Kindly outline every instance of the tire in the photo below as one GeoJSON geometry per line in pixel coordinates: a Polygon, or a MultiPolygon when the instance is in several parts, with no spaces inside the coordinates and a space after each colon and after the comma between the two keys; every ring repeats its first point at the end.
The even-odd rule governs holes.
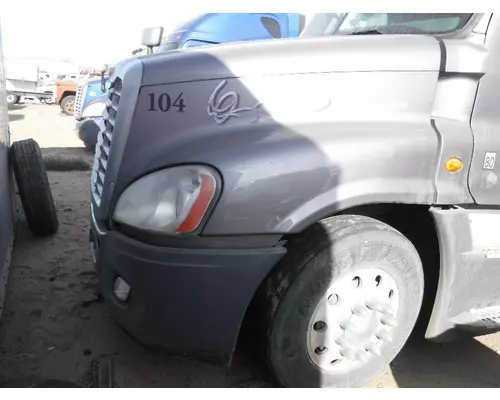
{"type": "Polygon", "coordinates": [[[367,217],[347,215],[340,215],[321,221],[291,240],[287,246],[288,252],[262,286],[264,294],[263,309],[265,317],[264,331],[267,362],[271,372],[282,385],[289,387],[360,387],[368,383],[390,363],[402,348],[410,335],[418,317],[423,298],[424,278],[420,257],[412,243],[396,230],[381,222],[367,217]],[[323,342],[323,337],[329,338],[329,342],[323,342]],[[370,346],[369,340],[378,342],[370,346]]]}
{"type": "Polygon", "coordinates": [[[32,139],[13,142],[10,149],[10,157],[20,197],[30,230],[34,235],[42,237],[52,235],[56,233],[59,225],[56,210],[49,183],[44,162],[42,156],[38,143],[32,139]]]}
{"type": "Polygon", "coordinates": [[[95,152],[95,149],[96,145],[95,144],[87,143],[89,142],[84,142],[84,145],[87,150],[93,152],[95,152]]]}
{"type": "Polygon", "coordinates": [[[65,97],[64,97],[60,105],[63,112],[67,115],[73,115],[74,113],[74,108],[75,96],[73,95],[69,95],[65,97]]]}
{"type": "Polygon", "coordinates": [[[9,105],[9,106],[17,104],[20,100],[20,96],[10,92],[7,92],[6,101],[7,101],[7,105],[9,105]]]}

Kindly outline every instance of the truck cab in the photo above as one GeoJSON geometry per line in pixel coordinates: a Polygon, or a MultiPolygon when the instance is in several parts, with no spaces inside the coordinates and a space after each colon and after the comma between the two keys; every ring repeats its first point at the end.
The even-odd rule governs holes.
{"type": "MultiPolygon", "coordinates": [[[[149,54],[181,49],[232,42],[293,37],[297,37],[305,26],[305,18],[302,14],[284,13],[280,14],[264,13],[211,13],[199,15],[177,26],[175,30],[164,37],[162,28],[153,28],[146,38],[150,41],[143,44],[149,54]]],[[[93,148],[96,143],[98,124],[102,124],[102,113],[109,83],[107,78],[104,83],[106,90],[102,90],[101,79],[91,79],[80,84],[76,93],[75,108],[74,115],[79,136],[87,146],[93,148]],[[80,129],[81,124],[86,120],[90,122],[80,129]]],[[[136,56],[144,55],[144,50],[138,49],[132,53],[136,56]]]]}
{"type": "Polygon", "coordinates": [[[112,70],[103,126],[98,138],[91,181],[91,248],[106,303],[117,321],[142,343],[229,364],[237,343],[253,347],[281,385],[292,387],[358,387],[366,384],[397,356],[412,332],[435,342],[490,333],[500,330],[500,165],[495,161],[500,148],[500,122],[496,104],[500,101],[500,16],[496,14],[386,14],[346,13],[315,16],[300,38],[248,42],[161,53],[123,61],[112,70]]]}

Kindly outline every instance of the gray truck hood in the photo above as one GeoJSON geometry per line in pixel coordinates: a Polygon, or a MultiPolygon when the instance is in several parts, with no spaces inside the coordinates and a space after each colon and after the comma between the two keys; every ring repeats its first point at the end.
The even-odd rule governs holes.
{"type": "Polygon", "coordinates": [[[438,71],[442,60],[439,43],[435,38],[426,36],[406,36],[368,35],[366,36],[345,36],[271,40],[265,40],[250,42],[223,44],[169,52],[140,58],[144,66],[143,86],[152,85],[234,77],[308,73],[388,71],[438,71]]]}

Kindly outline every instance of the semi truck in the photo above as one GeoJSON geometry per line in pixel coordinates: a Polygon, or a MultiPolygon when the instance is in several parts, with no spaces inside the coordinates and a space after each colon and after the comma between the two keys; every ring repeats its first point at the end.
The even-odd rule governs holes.
{"type": "Polygon", "coordinates": [[[134,58],[119,63],[112,71],[102,130],[98,137],[91,180],[91,248],[105,301],[118,323],[141,343],[229,365],[237,344],[251,346],[281,385],[289,387],[358,387],[367,384],[395,358],[413,332],[435,342],[496,332],[500,327],[500,164],[495,161],[500,148],[499,94],[500,90],[500,16],[496,14],[382,14],[350,13],[315,16],[300,38],[228,44],[134,58]]]}
{"type": "MultiPolygon", "coordinates": [[[[134,51],[133,55],[138,56],[143,55],[145,48],[147,54],[158,53],[166,51],[231,42],[281,38],[297,37],[305,26],[305,16],[300,14],[286,13],[277,14],[267,13],[211,13],[207,14],[201,14],[177,26],[174,31],[163,37],[163,28],[153,28],[145,30],[142,43],[144,47],[134,51]]],[[[80,84],[77,91],[74,106],[75,124],[79,137],[87,147],[94,148],[97,140],[98,126],[102,124],[102,115],[109,85],[109,81],[106,77],[103,83],[100,79],[91,79],[80,84]]]]}

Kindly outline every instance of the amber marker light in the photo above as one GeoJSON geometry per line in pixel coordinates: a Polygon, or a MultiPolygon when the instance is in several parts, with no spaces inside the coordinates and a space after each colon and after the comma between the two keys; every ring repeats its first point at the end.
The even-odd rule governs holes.
{"type": "Polygon", "coordinates": [[[459,158],[453,157],[448,159],[447,159],[445,163],[445,167],[448,172],[456,172],[460,171],[463,167],[463,163],[459,158]]]}

